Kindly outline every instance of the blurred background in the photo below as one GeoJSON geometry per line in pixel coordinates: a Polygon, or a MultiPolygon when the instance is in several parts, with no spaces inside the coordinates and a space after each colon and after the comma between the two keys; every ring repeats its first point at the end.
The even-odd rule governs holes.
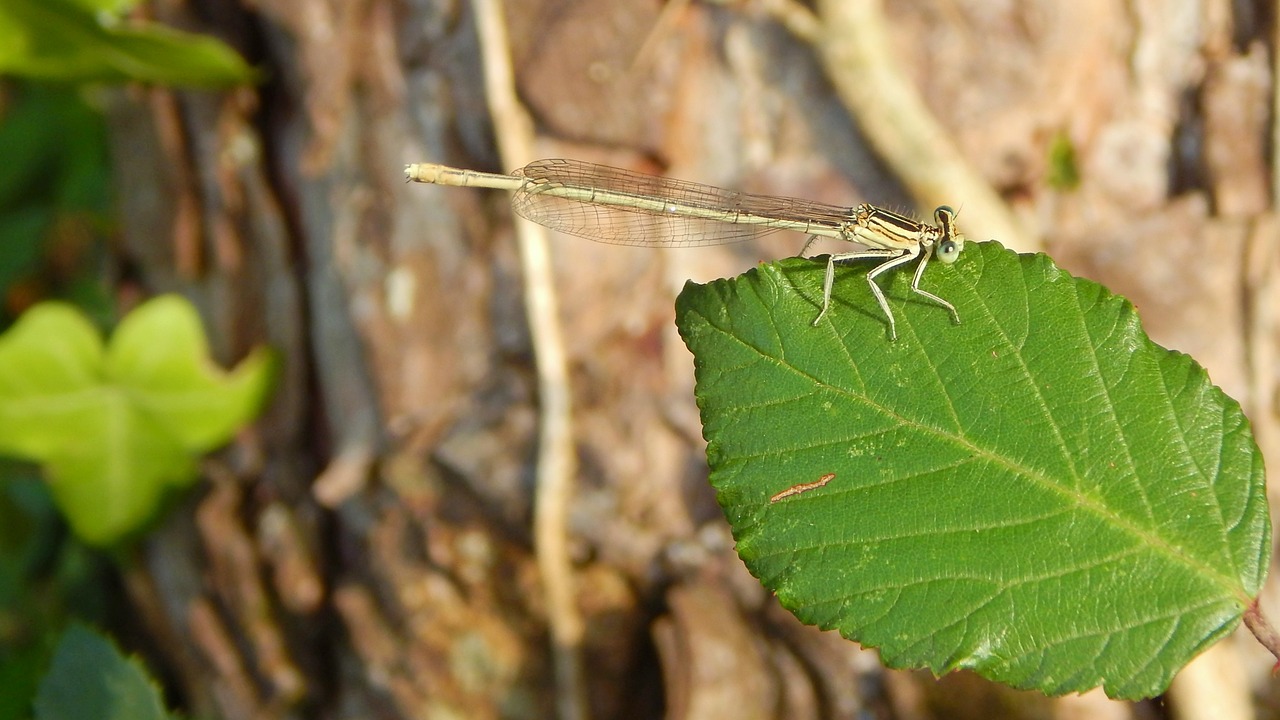
{"type": "MultiPolygon", "coordinates": [[[[570,157],[737,189],[849,205],[867,201],[927,218],[934,205],[952,204],[968,237],[1049,254],[1064,268],[1131,298],[1156,342],[1192,354],[1248,413],[1265,455],[1277,464],[1276,3],[1238,0],[819,0],[813,5],[785,0],[159,0],[148,2],[5,0],[0,38],[13,38],[13,59],[0,58],[0,321],[7,327],[42,299],[70,300],[105,330],[149,296],[178,292],[199,309],[215,360],[226,368],[265,345],[282,360],[273,394],[261,417],[200,465],[200,482],[176,496],[143,532],[107,549],[87,547],[63,523],[34,464],[0,463],[0,717],[25,717],[57,633],[73,618],[89,620],[146,661],[171,706],[197,718],[1280,718],[1272,658],[1246,633],[1221,642],[1183,671],[1167,696],[1137,704],[1109,701],[1099,692],[1059,699],[1003,688],[972,675],[885,670],[874,651],[798,623],[743,569],[707,481],[690,358],[673,327],[673,299],[683,283],[729,276],[802,249],[802,236],[705,249],[655,250],[519,237],[503,193],[404,183],[403,165],[425,161],[503,173],[540,157],[570,157]],[[188,33],[151,47],[129,35],[160,27],[188,33]]],[[[1262,607],[1280,617],[1272,583],[1262,607]]]]}

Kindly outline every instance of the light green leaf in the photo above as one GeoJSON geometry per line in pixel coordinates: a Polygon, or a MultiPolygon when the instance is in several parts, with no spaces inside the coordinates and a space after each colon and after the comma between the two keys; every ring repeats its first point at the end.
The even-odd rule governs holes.
{"type": "Polygon", "coordinates": [[[119,17],[139,4],[142,0],[66,0],[92,13],[102,13],[112,17],[119,17]]]}
{"type": "Polygon", "coordinates": [[[97,545],[111,544],[136,531],[152,519],[168,491],[194,481],[198,456],[223,444],[258,412],[268,394],[275,364],[270,352],[255,351],[229,375],[211,364],[198,318],[186,300],[166,295],[140,306],[122,323],[110,346],[104,349],[100,336],[76,310],[61,303],[45,303],[32,308],[0,340],[0,452],[42,464],[59,508],[82,539],[97,545]]]}
{"type": "Polygon", "coordinates": [[[51,667],[41,683],[35,704],[35,720],[81,720],[88,717],[97,720],[167,720],[172,716],[164,709],[160,691],[137,659],[127,658],[107,639],[83,626],[73,625],[64,633],[56,651],[51,667]]]}
{"type": "Polygon", "coordinates": [[[1042,255],[1017,255],[993,243],[971,244],[954,266],[931,265],[921,285],[955,304],[962,322],[954,326],[946,310],[909,294],[910,270],[881,277],[897,319],[899,340],[888,341],[885,320],[866,287],[866,266],[841,269],[829,318],[812,327],[821,299],[822,264],[798,258],[761,266],[739,277],[685,288],[677,302],[677,325],[696,359],[697,388],[712,479],[745,563],[799,618],[879,649],[885,662],[896,667],[969,668],[1002,683],[1057,694],[1103,686],[1112,697],[1135,698],[1157,695],[1192,657],[1231,631],[1261,586],[1271,549],[1262,460],[1239,405],[1222,393],[1190,357],[1158,347],[1145,336],[1132,306],[1095,283],[1071,277],[1042,255]]]}
{"type": "Polygon", "coordinates": [[[47,80],[78,82],[144,82],[169,85],[204,87],[218,87],[254,81],[255,73],[234,50],[212,37],[182,32],[157,24],[105,24],[106,14],[92,12],[82,4],[69,0],[5,0],[0,6],[0,74],[11,74],[47,80]]]}
{"type": "Polygon", "coordinates": [[[138,308],[121,322],[114,335],[105,362],[105,373],[118,384],[139,390],[132,397],[138,408],[167,428],[188,451],[201,452],[220,445],[229,439],[228,431],[247,424],[258,412],[261,399],[267,397],[272,379],[272,356],[264,347],[254,351],[231,373],[225,373],[209,359],[206,339],[196,310],[180,296],[160,296],[138,308]]]}

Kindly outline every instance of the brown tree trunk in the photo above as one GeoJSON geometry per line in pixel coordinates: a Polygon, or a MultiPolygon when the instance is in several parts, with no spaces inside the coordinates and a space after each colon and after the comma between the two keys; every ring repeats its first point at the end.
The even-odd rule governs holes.
{"type": "MultiPolygon", "coordinates": [[[[111,99],[127,277],[147,293],[179,291],[200,306],[220,360],[231,363],[262,342],[281,350],[287,364],[267,417],[206,465],[208,482],[147,541],[126,581],[141,621],[192,717],[545,718],[564,711],[533,535],[539,394],[507,199],[495,193],[405,185],[402,165],[423,160],[500,171],[472,4],[455,0],[263,0],[158,4],[163,22],[221,36],[268,72],[264,85],[221,94],[132,89],[111,99]]],[[[1255,312],[1274,292],[1274,233],[1265,145],[1271,75],[1258,21],[1211,0],[1181,26],[1158,3],[1034,2],[994,7],[974,2],[888,3],[888,48],[973,171],[1007,198],[1031,237],[1044,237],[1062,264],[1134,297],[1158,341],[1192,352],[1253,413],[1265,451],[1274,450],[1272,411],[1274,321],[1255,312]],[[1074,144],[1083,181],[1073,191],[1047,186],[1048,143],[1061,134],[1074,144]],[[1193,121],[1213,152],[1190,180],[1179,142],[1193,121]]],[[[567,528],[582,638],[585,709],[597,718],[918,717],[1047,712],[1048,701],[968,679],[883,671],[874,653],[794,620],[742,569],[709,485],[692,392],[692,365],[674,330],[672,300],[681,282],[736,274],[760,259],[796,253],[804,240],[683,252],[622,248],[557,237],[552,248],[570,378],[577,469],[567,528]]],[[[753,3],[515,0],[506,3],[518,92],[536,122],[539,155],[575,157],[738,188],[839,203],[909,204],[916,189],[860,133],[859,109],[842,106],[830,59],[753,3]]]]}

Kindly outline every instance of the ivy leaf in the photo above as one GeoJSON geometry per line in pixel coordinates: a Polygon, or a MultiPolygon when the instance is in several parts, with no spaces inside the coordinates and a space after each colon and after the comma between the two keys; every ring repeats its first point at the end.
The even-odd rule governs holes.
{"type": "Polygon", "coordinates": [[[58,645],[49,671],[42,681],[35,703],[35,720],[77,720],[81,718],[98,718],[104,720],[168,720],[173,717],[164,708],[158,686],[150,677],[137,659],[127,658],[109,640],[81,625],[72,625],[64,634],[58,645]]]}
{"type": "Polygon", "coordinates": [[[150,522],[168,491],[188,485],[196,478],[197,456],[227,442],[235,431],[254,417],[268,395],[274,364],[271,352],[256,350],[228,375],[209,362],[206,343],[197,314],[188,302],[176,296],[160,296],[135,309],[120,325],[108,348],[83,315],[64,303],[44,303],[31,308],[0,340],[0,453],[41,463],[59,508],[81,539],[96,545],[111,545],[150,522]]]}
{"type": "Polygon", "coordinates": [[[677,324],[696,361],[696,385],[713,485],[746,565],[798,618],[878,649],[887,665],[944,672],[967,667],[993,680],[1058,695],[1102,685],[1111,697],[1138,698],[1159,694],[1192,657],[1230,632],[1261,587],[1271,551],[1262,459],[1239,405],[1221,392],[1190,357],[1161,348],[1147,339],[1131,304],[1094,283],[1072,277],[1042,255],[1017,255],[991,242],[970,245],[953,266],[931,265],[921,286],[955,304],[962,322],[955,326],[946,310],[909,293],[910,270],[880,276],[898,323],[899,340],[888,341],[886,321],[866,286],[866,265],[841,268],[828,318],[811,327],[820,305],[823,264],[799,258],[763,265],[737,278],[686,286],[677,302],[677,324]]]}
{"type": "Polygon", "coordinates": [[[233,49],[213,37],[187,33],[154,23],[121,23],[108,13],[92,13],[86,3],[69,0],[6,0],[0,6],[0,73],[50,80],[74,82],[138,82],[197,87],[218,87],[255,81],[256,73],[233,49]]]}

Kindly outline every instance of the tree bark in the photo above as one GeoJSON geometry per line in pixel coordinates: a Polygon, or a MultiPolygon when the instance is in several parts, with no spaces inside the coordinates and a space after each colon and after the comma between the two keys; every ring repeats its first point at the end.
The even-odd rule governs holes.
{"type": "MultiPolygon", "coordinates": [[[[543,718],[557,712],[547,617],[532,536],[538,396],[507,198],[491,193],[403,184],[402,165],[425,160],[499,172],[472,5],[454,0],[268,0],[158,4],[161,21],[223,37],[268,72],[264,85],[219,94],[133,88],[110,97],[126,278],[145,294],[178,291],[199,305],[220,362],[235,362],[256,344],[272,344],[287,360],[274,403],[259,424],[206,464],[207,481],[143,546],[125,584],[185,711],[200,717],[543,718]]],[[[888,4],[886,46],[966,161],[1064,265],[1134,298],[1157,341],[1192,352],[1251,413],[1263,448],[1274,458],[1275,253],[1267,158],[1267,95],[1274,83],[1259,25],[1217,0],[1169,8],[1158,2],[1034,2],[995,7],[978,1],[888,4]],[[1071,190],[1047,185],[1048,143],[1060,135],[1073,144],[1082,181],[1071,190]]],[[[567,509],[589,715],[597,717],[932,717],[943,706],[960,717],[998,706],[1029,716],[1050,702],[965,677],[942,680],[882,669],[873,652],[796,622],[741,567],[707,481],[689,360],[674,330],[672,300],[681,282],[738,274],[757,260],[798,252],[804,239],[684,252],[612,247],[561,237],[552,246],[571,380],[577,491],[567,509]]],[[[778,5],[522,0],[506,4],[519,95],[534,117],[541,155],[575,157],[742,189],[840,203],[911,204],[899,171],[872,151],[820,64],[823,55],[760,9],[778,5]]]]}

